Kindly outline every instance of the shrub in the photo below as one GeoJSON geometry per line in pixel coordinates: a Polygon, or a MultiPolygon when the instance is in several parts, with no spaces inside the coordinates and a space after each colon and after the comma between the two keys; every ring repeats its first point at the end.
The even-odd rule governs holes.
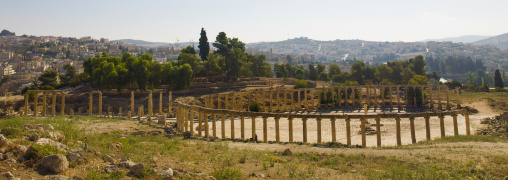
{"type": "Polygon", "coordinates": [[[496,87],[493,91],[494,92],[505,92],[505,89],[500,87],[496,87]]]}
{"type": "Polygon", "coordinates": [[[242,179],[243,174],[242,174],[240,170],[236,169],[228,168],[220,168],[222,169],[217,169],[212,172],[212,176],[218,180],[225,180],[238,179],[242,179]]]}
{"type": "Polygon", "coordinates": [[[250,111],[255,112],[259,112],[260,111],[260,107],[259,104],[255,103],[251,103],[249,106],[250,111]]]}
{"type": "Polygon", "coordinates": [[[308,83],[305,81],[301,80],[297,80],[295,83],[294,89],[307,88],[308,88],[308,83]]]}

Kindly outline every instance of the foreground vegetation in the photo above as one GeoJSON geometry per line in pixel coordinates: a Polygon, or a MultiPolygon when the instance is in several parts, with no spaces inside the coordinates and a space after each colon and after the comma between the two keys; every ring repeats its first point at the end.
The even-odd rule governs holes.
{"type": "MultiPolygon", "coordinates": [[[[247,147],[243,142],[205,141],[200,139],[186,140],[179,136],[168,137],[161,135],[131,135],[123,131],[113,129],[107,133],[101,133],[92,130],[86,129],[89,125],[99,123],[123,123],[128,120],[99,118],[77,117],[50,117],[46,118],[11,118],[0,121],[0,128],[2,132],[10,141],[29,146],[32,142],[23,137],[29,135],[27,131],[21,130],[24,124],[52,124],[56,130],[61,131],[65,136],[64,144],[72,148],[82,147],[85,142],[92,152],[101,152],[89,155],[88,163],[81,166],[94,167],[81,172],[82,167],[75,164],[74,168],[80,170],[71,172],[80,174],[87,179],[120,179],[127,176],[127,172],[121,171],[114,173],[102,173],[101,168],[108,164],[108,159],[103,155],[109,155],[116,159],[123,158],[129,158],[133,161],[148,164],[145,179],[156,179],[160,178],[157,174],[158,168],[170,167],[181,172],[190,172],[193,176],[201,174],[210,175],[218,179],[243,179],[251,177],[266,177],[272,179],[307,179],[312,177],[319,179],[356,179],[360,178],[375,179],[457,179],[472,178],[486,179],[501,178],[508,175],[508,157],[502,147],[506,148],[507,139],[488,136],[468,136],[448,137],[431,141],[424,141],[411,146],[356,149],[352,151],[348,149],[320,148],[297,145],[274,145],[259,143],[252,144],[247,147]],[[284,148],[271,151],[259,150],[253,146],[280,146],[284,148]],[[283,153],[285,147],[295,151],[291,154],[283,153]],[[121,148],[112,148],[112,144],[122,143],[121,148]],[[484,143],[495,143],[484,147],[484,143]],[[459,142],[465,143],[453,144],[459,142]]],[[[147,127],[140,124],[137,128],[142,129],[147,127]]]]}

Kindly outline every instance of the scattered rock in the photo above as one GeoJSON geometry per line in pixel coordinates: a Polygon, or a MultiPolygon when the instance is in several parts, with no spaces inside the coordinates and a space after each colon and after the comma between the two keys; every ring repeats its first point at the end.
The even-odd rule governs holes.
{"type": "Polygon", "coordinates": [[[130,168],[130,173],[135,176],[139,177],[143,177],[144,175],[143,173],[144,165],[143,163],[139,163],[137,164],[136,164],[130,168]]]}
{"type": "Polygon", "coordinates": [[[69,165],[69,164],[66,157],[64,155],[58,154],[54,154],[56,155],[50,155],[45,157],[41,160],[40,164],[42,167],[50,172],[58,174],[61,173],[65,172],[68,169],[69,165]]]}
{"type": "Polygon", "coordinates": [[[8,141],[8,139],[1,134],[0,135],[0,147],[4,146],[8,141]]]}
{"type": "Polygon", "coordinates": [[[82,176],[76,175],[71,178],[74,180],[85,180],[82,176]]]}
{"type": "Polygon", "coordinates": [[[255,177],[261,178],[265,178],[265,175],[263,174],[256,174],[255,177]]]}
{"type": "Polygon", "coordinates": [[[73,149],[68,152],[67,158],[69,162],[74,162],[78,165],[82,164],[86,162],[86,158],[82,149],[80,148],[76,148],[78,149],[73,149]]]}
{"type": "Polygon", "coordinates": [[[118,166],[127,168],[128,169],[129,169],[136,164],[130,160],[125,160],[121,162],[118,164],[118,166]]]}
{"type": "Polygon", "coordinates": [[[59,142],[63,142],[65,139],[65,137],[61,132],[57,131],[49,131],[48,133],[48,131],[44,133],[45,137],[49,137],[48,138],[59,142]]]}
{"type": "Polygon", "coordinates": [[[33,125],[29,124],[25,124],[24,127],[26,130],[32,129],[35,127],[33,125]]]}
{"type": "Polygon", "coordinates": [[[122,143],[118,142],[116,143],[110,143],[110,149],[121,150],[122,148],[122,143]]]}
{"type": "Polygon", "coordinates": [[[12,158],[9,158],[5,160],[7,163],[17,163],[17,161],[16,160],[12,158]]]}
{"type": "Polygon", "coordinates": [[[287,149],[285,149],[282,154],[283,155],[288,156],[292,155],[292,153],[289,148],[287,149]]]}
{"type": "Polygon", "coordinates": [[[114,165],[106,165],[105,168],[105,172],[108,173],[112,173],[118,171],[118,166],[114,165]]]}
{"type": "Polygon", "coordinates": [[[69,180],[69,177],[62,175],[58,175],[51,177],[51,180],[69,180]]]}
{"type": "Polygon", "coordinates": [[[25,154],[27,150],[26,146],[22,145],[19,145],[16,149],[16,155],[19,155],[20,156],[25,154]]]}
{"type": "Polygon", "coordinates": [[[170,168],[168,168],[161,173],[162,178],[171,179],[172,179],[173,175],[173,172],[172,168],[168,167],[170,168]]]}
{"type": "Polygon", "coordinates": [[[15,158],[15,156],[12,152],[8,152],[4,154],[3,155],[3,159],[11,159],[15,158]]]}
{"type": "Polygon", "coordinates": [[[4,175],[5,177],[9,179],[14,178],[14,175],[9,171],[10,172],[6,172],[4,175]]]}
{"type": "Polygon", "coordinates": [[[47,130],[56,130],[54,128],[51,124],[47,124],[46,127],[47,130]]]}
{"type": "Polygon", "coordinates": [[[68,150],[67,146],[59,142],[57,142],[47,138],[40,138],[31,146],[25,151],[24,157],[28,159],[35,158],[41,158],[43,157],[38,157],[37,153],[34,147],[32,146],[37,145],[49,145],[62,151],[65,152],[68,150]]]}
{"type": "Polygon", "coordinates": [[[116,160],[112,157],[109,155],[104,155],[103,158],[105,161],[115,164],[117,164],[117,160],[116,160]]]}
{"type": "Polygon", "coordinates": [[[188,139],[191,138],[191,132],[189,131],[187,131],[183,133],[184,139],[188,139]]]}

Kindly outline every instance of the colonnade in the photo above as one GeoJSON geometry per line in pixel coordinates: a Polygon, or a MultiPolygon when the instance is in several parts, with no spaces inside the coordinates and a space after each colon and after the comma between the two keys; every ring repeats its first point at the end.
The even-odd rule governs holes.
{"type": "MultiPolygon", "coordinates": [[[[209,95],[205,101],[205,107],[213,109],[223,109],[247,111],[252,111],[250,104],[257,104],[260,112],[276,112],[305,111],[312,111],[320,109],[343,108],[360,108],[366,104],[373,107],[392,108],[396,107],[399,108],[434,108],[450,110],[452,108],[450,96],[450,90],[444,85],[381,85],[379,86],[352,86],[298,89],[270,90],[264,90],[244,92],[231,92],[212,95],[209,95]],[[414,93],[422,93],[417,95],[414,93]]],[[[460,104],[459,89],[455,89],[456,93],[456,104],[460,104]]]]}
{"type": "Polygon", "coordinates": [[[235,118],[240,118],[240,139],[245,140],[246,136],[245,118],[250,116],[252,123],[251,131],[252,133],[251,138],[256,138],[256,122],[258,119],[262,120],[263,128],[263,142],[267,142],[268,127],[267,122],[269,118],[275,120],[275,141],[280,143],[280,128],[279,123],[282,119],[286,119],[288,123],[289,142],[293,142],[293,121],[300,119],[303,124],[303,142],[306,143],[308,139],[307,125],[309,120],[315,120],[317,125],[317,143],[323,142],[321,128],[323,119],[329,119],[331,124],[332,130],[331,142],[337,142],[336,131],[335,125],[337,121],[345,121],[346,126],[346,144],[351,146],[351,120],[360,121],[360,133],[362,137],[362,146],[366,147],[366,121],[373,118],[376,122],[377,147],[382,146],[380,127],[382,118],[391,118],[396,120],[396,141],[398,146],[402,145],[401,128],[400,122],[404,119],[410,120],[411,142],[416,144],[415,125],[415,117],[425,118],[426,140],[431,140],[430,117],[439,117],[440,133],[441,137],[445,137],[445,125],[444,120],[445,116],[451,116],[453,119],[453,127],[455,136],[459,135],[458,130],[457,116],[461,114],[465,116],[466,134],[470,136],[470,128],[469,115],[466,110],[458,110],[437,112],[396,114],[384,114],[348,115],[346,114],[342,115],[328,114],[324,115],[318,114],[303,114],[281,113],[255,112],[250,112],[220,109],[214,109],[197,106],[189,105],[177,102],[177,129],[182,132],[190,131],[191,135],[194,135],[195,128],[194,127],[196,117],[198,121],[198,126],[204,126],[204,132],[198,130],[198,136],[211,137],[225,139],[226,135],[225,123],[226,117],[229,117],[231,139],[235,139],[235,118]],[[220,138],[217,134],[217,120],[221,121],[221,133],[220,138]],[[210,123],[212,127],[210,133],[208,128],[210,123]]]}
{"type": "Polygon", "coordinates": [[[43,93],[42,94],[43,99],[42,106],[42,116],[46,116],[47,114],[47,105],[48,107],[47,99],[47,95],[50,94],[52,98],[51,103],[51,114],[52,116],[56,116],[56,99],[59,94],[61,96],[60,111],[60,115],[65,115],[65,93],[61,90],[29,90],[25,93],[24,97],[25,101],[24,112],[20,113],[23,116],[27,116],[30,110],[29,109],[29,95],[30,93],[34,93],[33,111],[33,116],[38,116],[39,112],[38,105],[39,107],[39,94],[43,93]]]}

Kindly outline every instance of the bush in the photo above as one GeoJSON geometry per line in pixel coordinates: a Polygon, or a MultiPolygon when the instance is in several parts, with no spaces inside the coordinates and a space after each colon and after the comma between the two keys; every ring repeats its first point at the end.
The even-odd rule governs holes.
{"type": "Polygon", "coordinates": [[[308,88],[308,83],[305,81],[301,80],[297,80],[295,83],[294,89],[304,88],[308,88]]]}
{"type": "Polygon", "coordinates": [[[500,87],[496,87],[493,91],[494,92],[506,92],[506,90],[505,89],[500,87]]]}
{"type": "Polygon", "coordinates": [[[260,111],[260,107],[259,104],[255,103],[251,103],[249,106],[250,111],[253,112],[259,112],[260,111]]]}
{"type": "Polygon", "coordinates": [[[225,180],[238,179],[242,179],[243,174],[242,174],[240,170],[236,169],[228,168],[222,168],[220,169],[216,169],[212,174],[212,176],[218,180],[225,180]]]}

